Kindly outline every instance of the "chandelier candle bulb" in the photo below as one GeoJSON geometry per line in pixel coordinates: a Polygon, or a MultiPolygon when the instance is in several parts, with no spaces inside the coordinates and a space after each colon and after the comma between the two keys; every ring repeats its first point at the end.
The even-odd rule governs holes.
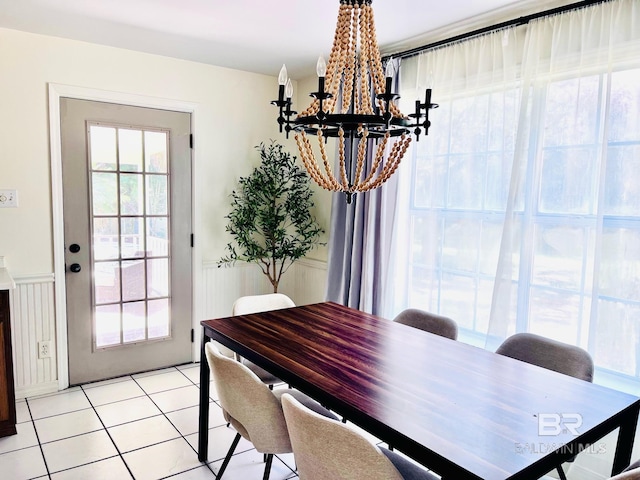
{"type": "Polygon", "coordinates": [[[279,73],[278,80],[279,85],[284,86],[286,83],[288,79],[288,75],[287,71],[286,66],[284,63],[279,73]]]}
{"type": "MultiPolygon", "coordinates": [[[[316,70],[318,77],[318,89],[320,94],[324,94],[325,88],[325,83],[326,69],[326,63],[324,59],[321,55],[317,61],[316,70]]],[[[320,101],[322,101],[322,97],[320,96],[320,101]]]]}
{"type": "Polygon", "coordinates": [[[289,100],[292,98],[293,94],[293,87],[291,79],[288,79],[286,84],[285,91],[285,95],[288,100],[289,100]]]}
{"type": "Polygon", "coordinates": [[[279,77],[280,91],[279,100],[271,102],[279,108],[278,122],[288,133],[293,129],[303,164],[315,182],[327,190],[344,192],[349,204],[355,194],[380,187],[396,170],[412,139],[410,131],[418,138],[424,126],[426,135],[430,123],[428,119],[429,110],[438,106],[431,103],[431,91],[427,91],[427,100],[424,105],[417,100],[415,114],[403,115],[395,103],[400,96],[392,91],[395,64],[389,60],[384,71],[375,33],[372,0],[341,0],[332,48],[327,61],[322,56],[317,60],[316,70],[319,80],[318,92],[311,92],[312,103],[298,115],[291,108],[291,97],[284,98],[287,75],[284,65],[279,77]],[[325,142],[328,137],[336,138],[339,162],[337,179],[326,154],[325,142]],[[317,136],[320,155],[316,156],[309,140],[308,135],[317,136]],[[367,168],[367,158],[371,158],[373,165],[367,168]]]}
{"type": "Polygon", "coordinates": [[[287,84],[288,78],[287,70],[285,65],[283,64],[278,77],[279,89],[279,95],[278,99],[280,102],[284,101],[285,89],[285,85],[287,84]]]}
{"type": "Polygon", "coordinates": [[[388,79],[389,78],[393,77],[394,72],[393,61],[392,63],[392,58],[390,58],[387,63],[385,70],[385,75],[388,79]]]}
{"type": "Polygon", "coordinates": [[[293,88],[291,80],[288,77],[286,66],[283,64],[278,77],[279,88],[278,99],[271,102],[271,103],[279,108],[279,115],[277,120],[279,125],[279,131],[281,132],[285,129],[287,138],[292,128],[289,119],[297,113],[291,109],[292,104],[293,88]],[[287,98],[285,100],[285,94],[287,98]]]}
{"type": "Polygon", "coordinates": [[[393,66],[392,59],[390,58],[387,63],[385,71],[385,94],[390,94],[391,92],[392,83],[392,79],[394,72],[393,66]]]}
{"type": "Polygon", "coordinates": [[[326,62],[323,56],[320,56],[317,62],[316,69],[317,75],[320,77],[325,77],[326,75],[327,67],[326,62]]]}

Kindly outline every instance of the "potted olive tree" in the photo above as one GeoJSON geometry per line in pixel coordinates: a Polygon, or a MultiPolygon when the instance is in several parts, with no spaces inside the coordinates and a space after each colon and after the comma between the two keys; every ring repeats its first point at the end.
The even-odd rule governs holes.
{"type": "Polygon", "coordinates": [[[277,293],[281,277],[293,263],[317,245],[321,245],[320,236],[324,231],[309,211],[313,205],[312,192],[306,172],[297,165],[294,156],[283,150],[283,146],[272,141],[267,146],[263,142],[255,148],[260,152],[261,163],[249,176],[240,178],[238,189],[231,193],[231,212],[225,218],[229,220],[226,229],[234,239],[227,246],[227,255],[218,261],[218,266],[231,265],[238,261],[256,263],[268,278],[273,288],[273,292],[277,293]]]}

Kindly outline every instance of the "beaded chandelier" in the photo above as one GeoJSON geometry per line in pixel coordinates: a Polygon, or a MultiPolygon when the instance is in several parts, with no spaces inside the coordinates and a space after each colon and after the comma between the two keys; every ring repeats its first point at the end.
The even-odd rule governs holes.
{"type": "Polygon", "coordinates": [[[334,39],[328,62],[321,57],[318,61],[317,72],[319,78],[318,91],[309,94],[314,99],[309,107],[293,118],[297,112],[291,110],[293,89],[284,64],[279,76],[279,97],[271,103],[279,107],[278,123],[281,131],[285,130],[287,135],[293,129],[302,160],[310,176],[324,189],[344,192],[348,204],[356,192],[364,192],[380,187],[397,169],[411,142],[410,128],[418,140],[423,127],[426,134],[430,125],[427,112],[438,105],[431,103],[431,89],[427,89],[424,103],[415,101],[415,112],[405,117],[394,103],[400,96],[391,92],[393,71],[392,62],[388,62],[384,73],[379,49],[377,44],[371,0],[341,0],[334,39]],[[334,174],[326,153],[328,136],[336,138],[338,143],[338,175],[334,174]],[[310,136],[316,136],[320,162],[315,155],[310,136]],[[373,154],[370,168],[364,169],[368,148],[373,154]]]}

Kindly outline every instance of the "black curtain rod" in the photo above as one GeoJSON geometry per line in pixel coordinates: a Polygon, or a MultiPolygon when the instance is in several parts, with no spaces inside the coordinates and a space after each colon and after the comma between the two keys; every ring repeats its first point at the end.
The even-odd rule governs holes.
{"type": "Polygon", "coordinates": [[[453,43],[469,38],[477,36],[513,26],[525,25],[531,21],[536,19],[561,13],[601,3],[607,2],[612,0],[585,0],[578,2],[536,13],[524,16],[497,24],[475,30],[429,44],[393,54],[385,55],[383,58],[384,62],[390,58],[395,58],[406,59],[417,55],[427,50],[453,43]]]}

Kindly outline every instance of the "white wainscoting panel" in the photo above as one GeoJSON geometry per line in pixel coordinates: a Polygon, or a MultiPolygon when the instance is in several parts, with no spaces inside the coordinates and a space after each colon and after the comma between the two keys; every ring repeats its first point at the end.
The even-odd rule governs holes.
{"type": "MultiPolygon", "coordinates": [[[[231,310],[234,300],[241,296],[271,293],[273,288],[267,278],[256,265],[239,262],[235,266],[218,268],[215,262],[208,262],[203,265],[203,287],[202,297],[204,301],[204,319],[231,316],[231,310]]],[[[302,305],[324,301],[326,292],[326,281],[327,267],[325,262],[304,259],[296,261],[283,276],[278,291],[287,295],[298,305],[302,305]]]]}
{"type": "Polygon", "coordinates": [[[54,300],[54,282],[53,275],[40,275],[36,276],[14,277],[16,288],[12,291],[10,303],[13,363],[16,394],[16,398],[20,398],[58,391],[56,352],[56,338],[54,300]],[[38,359],[38,345],[39,341],[50,341],[50,357],[38,359]]]}
{"type": "MultiPolygon", "coordinates": [[[[202,286],[203,310],[203,319],[217,318],[230,316],[233,303],[239,296],[273,293],[273,287],[257,265],[238,262],[235,266],[218,268],[216,262],[205,262],[203,266],[203,282],[202,286]]],[[[297,306],[325,301],[327,267],[326,262],[314,260],[303,259],[295,262],[282,277],[278,291],[289,296],[297,306]]],[[[201,336],[201,328],[196,328],[195,340],[199,345],[201,336]]],[[[197,352],[195,361],[199,361],[197,352]]]]}
{"type": "Polygon", "coordinates": [[[297,305],[306,305],[326,301],[327,266],[326,262],[307,259],[303,259],[297,261],[287,273],[283,276],[281,293],[291,292],[291,297],[297,305]]]}
{"type": "MultiPolygon", "coordinates": [[[[15,386],[17,399],[58,391],[55,305],[53,273],[36,276],[14,277],[16,287],[11,294],[11,323],[15,386]],[[38,358],[38,345],[39,341],[50,341],[51,358],[38,358]]],[[[232,267],[218,268],[214,261],[203,264],[202,289],[203,308],[198,310],[204,312],[203,319],[230,316],[233,303],[239,296],[271,293],[273,289],[267,278],[255,264],[239,263],[232,267]]],[[[324,301],[326,290],[326,262],[304,259],[297,261],[283,276],[278,291],[291,297],[297,306],[324,301]]],[[[200,329],[196,328],[196,343],[200,341],[200,329]]]]}

